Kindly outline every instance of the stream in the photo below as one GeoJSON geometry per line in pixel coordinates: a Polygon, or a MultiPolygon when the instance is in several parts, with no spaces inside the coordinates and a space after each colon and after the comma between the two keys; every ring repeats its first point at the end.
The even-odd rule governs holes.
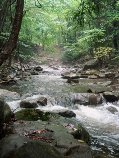
{"type": "MultiPolygon", "coordinates": [[[[45,72],[40,74],[41,75],[36,75],[32,76],[32,78],[26,81],[19,81],[17,85],[14,85],[10,87],[7,87],[7,89],[20,93],[22,99],[29,97],[34,98],[39,96],[40,95],[44,95],[49,99],[48,104],[46,107],[42,107],[42,110],[47,111],[62,111],[66,109],[69,109],[76,113],[76,118],[88,131],[92,137],[91,147],[97,154],[100,153],[110,158],[119,158],[119,103],[115,104],[107,103],[103,103],[102,105],[95,107],[86,106],[77,104],[72,104],[71,99],[71,95],[75,93],[83,92],[84,89],[87,89],[87,84],[90,88],[94,87],[93,82],[89,81],[89,79],[80,79],[80,80],[79,84],[75,84],[73,85],[66,83],[66,80],[61,78],[61,72],[66,68],[59,67],[58,70],[55,70],[46,66],[42,67],[44,68],[45,72]],[[113,114],[109,112],[106,108],[108,107],[111,106],[115,107],[118,111],[117,113],[113,114]]],[[[19,109],[19,104],[20,100],[15,100],[17,101],[10,101],[8,102],[10,106],[13,110],[17,108],[18,111],[19,109]]],[[[100,85],[97,85],[97,88],[100,88],[100,85]]]]}

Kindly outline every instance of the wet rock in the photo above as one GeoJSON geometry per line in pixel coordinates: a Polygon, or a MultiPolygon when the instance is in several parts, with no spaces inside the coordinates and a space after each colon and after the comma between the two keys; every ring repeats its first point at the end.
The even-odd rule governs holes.
{"type": "Polygon", "coordinates": [[[34,70],[37,71],[42,71],[44,69],[42,67],[38,66],[34,67],[34,70]]]}
{"type": "Polygon", "coordinates": [[[38,106],[36,102],[32,101],[30,101],[24,100],[20,102],[20,107],[23,108],[37,108],[38,106]]]}
{"type": "Polygon", "coordinates": [[[113,114],[114,114],[119,111],[114,107],[110,106],[106,108],[108,109],[107,110],[113,114]]]}
{"type": "Polygon", "coordinates": [[[43,97],[40,97],[37,101],[37,103],[43,106],[46,106],[47,104],[47,98],[43,97]]]}
{"type": "Polygon", "coordinates": [[[102,102],[102,96],[100,94],[88,93],[84,93],[80,94],[82,93],[76,93],[78,94],[74,94],[72,98],[72,102],[75,104],[86,105],[95,105],[103,103],[102,102]]]}
{"type": "Polygon", "coordinates": [[[47,121],[50,119],[51,114],[47,112],[45,113],[39,110],[40,109],[35,109],[31,108],[33,109],[29,108],[31,109],[28,108],[26,109],[24,109],[15,113],[16,117],[17,120],[21,120],[32,121],[40,120],[47,121]]]}
{"type": "Polygon", "coordinates": [[[90,136],[88,132],[82,127],[80,128],[75,130],[71,132],[71,133],[75,139],[82,140],[83,140],[87,143],[90,144],[90,136]]]}
{"type": "Polygon", "coordinates": [[[63,155],[59,152],[52,146],[46,143],[40,141],[36,141],[30,140],[22,136],[16,135],[11,135],[5,138],[0,141],[0,158],[38,158],[36,157],[43,158],[63,158],[63,155]]]}
{"type": "Polygon", "coordinates": [[[76,117],[76,114],[72,111],[66,110],[68,111],[63,112],[59,112],[59,116],[60,114],[61,116],[69,118],[76,117]]]}
{"type": "Polygon", "coordinates": [[[106,102],[113,102],[118,101],[119,97],[118,99],[118,96],[115,95],[111,92],[103,92],[103,97],[105,98],[106,102]]]}
{"type": "Polygon", "coordinates": [[[61,74],[62,78],[67,79],[72,79],[70,80],[76,79],[80,78],[78,77],[80,76],[75,73],[65,72],[67,73],[61,74]]]}

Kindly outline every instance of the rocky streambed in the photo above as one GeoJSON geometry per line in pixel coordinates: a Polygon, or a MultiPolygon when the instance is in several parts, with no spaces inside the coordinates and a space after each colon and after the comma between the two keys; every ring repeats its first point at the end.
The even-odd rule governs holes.
{"type": "Polygon", "coordinates": [[[114,79],[114,71],[113,73],[106,70],[101,70],[99,73],[95,70],[87,70],[83,71],[78,65],[73,68],[47,66],[43,66],[43,71],[37,74],[32,74],[31,79],[25,80],[18,80],[17,84],[8,85],[4,86],[8,90],[18,92],[20,95],[13,97],[10,96],[10,92],[8,91],[9,96],[4,94],[7,103],[15,114],[15,119],[18,119],[14,123],[12,130],[14,134],[11,135],[2,139],[1,144],[4,144],[4,146],[0,145],[0,149],[3,153],[1,157],[7,156],[4,153],[11,153],[11,157],[23,157],[24,154],[26,158],[32,156],[37,157],[40,152],[34,152],[39,150],[44,157],[61,157],[84,158],[89,158],[93,156],[96,158],[98,157],[102,158],[104,157],[115,158],[119,157],[119,149],[118,151],[119,143],[119,122],[119,114],[118,91],[118,73],[115,74],[116,77],[114,79]],[[47,151],[45,153],[40,147],[42,143],[42,148],[46,148],[47,151]],[[87,142],[90,146],[90,147],[86,144],[87,142]],[[11,146],[10,150],[7,149],[11,146]],[[113,98],[110,100],[108,99],[113,98]]]}

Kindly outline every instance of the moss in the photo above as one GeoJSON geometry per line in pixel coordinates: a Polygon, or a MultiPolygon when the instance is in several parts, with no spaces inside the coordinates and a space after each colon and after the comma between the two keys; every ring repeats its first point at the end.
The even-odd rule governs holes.
{"type": "Polygon", "coordinates": [[[51,115],[51,114],[47,112],[45,113],[37,109],[32,109],[26,108],[28,109],[24,109],[20,111],[16,112],[16,119],[19,120],[34,121],[36,121],[40,119],[40,120],[44,121],[48,121],[50,119],[51,115]]]}

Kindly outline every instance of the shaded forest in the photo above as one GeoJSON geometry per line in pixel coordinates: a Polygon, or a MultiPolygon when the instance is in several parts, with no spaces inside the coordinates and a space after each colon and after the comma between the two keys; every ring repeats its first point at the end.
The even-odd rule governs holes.
{"type": "Polygon", "coordinates": [[[108,60],[116,64],[118,63],[119,39],[119,1],[117,0],[110,1],[106,0],[97,1],[93,0],[69,0],[68,2],[64,0],[56,1],[51,1],[45,0],[41,1],[32,1],[28,0],[24,1],[19,1],[11,0],[9,1],[5,0],[1,0],[0,5],[0,22],[1,20],[0,29],[0,66],[9,58],[10,61],[12,57],[18,56],[23,59],[32,56],[34,53],[24,48],[26,47],[29,48],[36,45],[42,47],[43,50],[53,50],[53,47],[57,45],[63,48],[62,57],[62,61],[74,61],[83,57],[88,56],[95,58],[99,61],[100,65],[104,64],[108,60]]]}

